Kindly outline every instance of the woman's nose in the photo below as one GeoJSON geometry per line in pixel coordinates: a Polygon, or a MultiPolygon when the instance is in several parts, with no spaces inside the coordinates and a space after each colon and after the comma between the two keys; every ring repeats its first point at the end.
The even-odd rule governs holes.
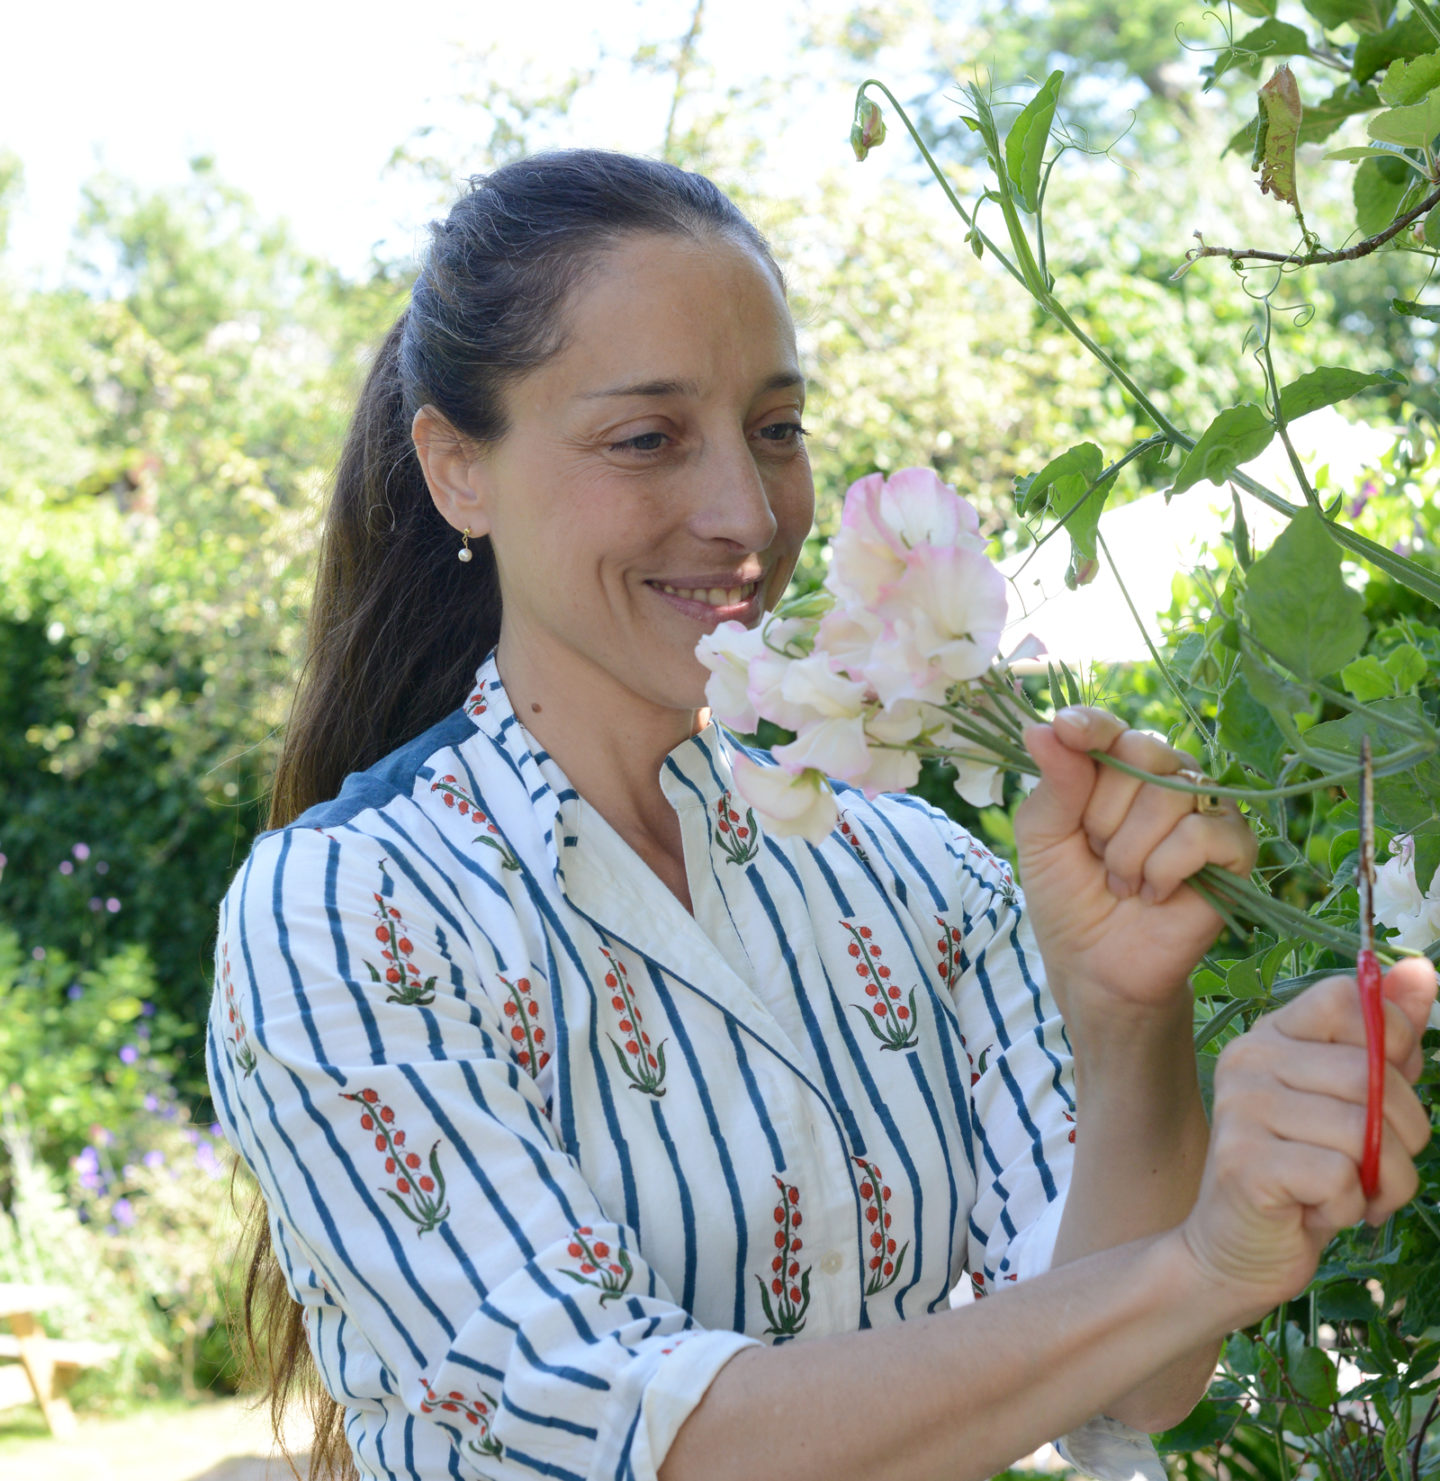
{"type": "Polygon", "coordinates": [[[726,438],[723,444],[708,443],[698,471],[699,477],[691,523],[694,533],[707,540],[723,540],[750,552],[764,550],[772,543],[777,527],[771,492],[744,435],[726,438]]]}

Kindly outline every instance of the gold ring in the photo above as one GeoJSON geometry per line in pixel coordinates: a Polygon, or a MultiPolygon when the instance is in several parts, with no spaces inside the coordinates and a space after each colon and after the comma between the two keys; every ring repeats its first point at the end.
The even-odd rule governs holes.
{"type": "MultiPolygon", "coordinates": [[[[1223,815],[1225,811],[1223,799],[1216,793],[1196,792],[1194,796],[1194,810],[1201,815],[1210,817],[1223,815]]],[[[1196,769],[1181,768],[1174,774],[1196,786],[1202,785],[1212,780],[1196,769]]]]}

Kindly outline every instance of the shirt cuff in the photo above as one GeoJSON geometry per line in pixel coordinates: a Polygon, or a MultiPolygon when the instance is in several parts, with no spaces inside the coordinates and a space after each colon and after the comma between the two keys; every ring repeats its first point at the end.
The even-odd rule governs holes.
{"type": "Polygon", "coordinates": [[[658,1471],[683,1423],[700,1403],[719,1370],[742,1348],[765,1346],[756,1339],[732,1331],[706,1330],[686,1334],[669,1353],[662,1356],[643,1393],[638,1431],[631,1454],[632,1472],[637,1481],[656,1481],[658,1471]]]}
{"type": "Polygon", "coordinates": [[[1060,1225],[1065,1211],[1069,1188],[1067,1184],[1047,1206],[1040,1218],[1020,1232],[1012,1242],[1008,1254],[1011,1269],[1017,1280],[1022,1281],[1050,1270],[1060,1225]]]}

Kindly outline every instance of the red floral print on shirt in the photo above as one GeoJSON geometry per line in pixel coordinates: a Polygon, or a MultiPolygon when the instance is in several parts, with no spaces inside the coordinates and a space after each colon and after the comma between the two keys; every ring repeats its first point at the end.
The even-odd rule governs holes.
{"type": "Polygon", "coordinates": [[[491,1434],[491,1425],[499,1403],[492,1394],[482,1390],[479,1398],[468,1398],[458,1390],[439,1395],[423,1377],[426,1397],[419,1406],[421,1414],[438,1416],[451,1415],[471,1426],[469,1435],[456,1421],[439,1421],[459,1436],[465,1448],[477,1454],[498,1459],[503,1455],[503,1445],[491,1434]]]}
{"type": "MultiPolygon", "coordinates": [[[[382,967],[364,958],[373,983],[384,983],[390,988],[385,1002],[413,1006],[425,1006],[434,1001],[436,976],[421,979],[420,971],[413,961],[414,945],[400,911],[379,892],[373,892],[377,924],[374,933],[381,949],[382,967]]],[[[386,861],[381,860],[382,879],[386,861]]]]}
{"type": "Polygon", "coordinates": [[[579,1283],[601,1290],[600,1305],[617,1298],[627,1290],[634,1273],[631,1258],[622,1245],[614,1248],[604,1240],[594,1238],[594,1231],[589,1225],[575,1229],[567,1248],[568,1255],[577,1262],[577,1269],[562,1268],[560,1273],[579,1283]]]}
{"type": "Polygon", "coordinates": [[[797,1233],[803,1222],[798,1186],[789,1184],[777,1175],[771,1175],[780,1193],[774,1212],[776,1228],[770,1279],[757,1274],[762,1306],[768,1322],[766,1333],[777,1337],[793,1337],[803,1330],[810,1297],[811,1266],[802,1267],[799,1258],[804,1239],[797,1233]]]}
{"type": "Polygon", "coordinates": [[[464,710],[473,718],[477,718],[487,712],[488,705],[483,686],[472,691],[465,701],[464,710]]]}
{"type": "Polygon", "coordinates": [[[754,859],[759,851],[758,830],[754,810],[748,807],[743,821],[734,806],[731,793],[726,790],[716,804],[715,810],[717,820],[714,833],[715,842],[731,864],[744,865],[754,859]]]}
{"type": "Polygon", "coordinates": [[[910,1241],[899,1247],[891,1232],[892,1216],[888,1206],[892,1195],[875,1164],[856,1156],[855,1161],[862,1173],[859,1191],[864,1206],[863,1257],[868,1274],[865,1296],[873,1296],[890,1286],[900,1277],[910,1241]]]}
{"type": "Polygon", "coordinates": [[[497,974],[499,981],[509,996],[503,1007],[503,1014],[513,1046],[513,1057],[534,1079],[550,1060],[550,1053],[543,1048],[547,1035],[544,1026],[538,1022],[540,1011],[529,977],[521,977],[512,982],[497,974]]]}
{"type": "Polygon", "coordinates": [[[858,1011],[872,1034],[885,1050],[905,1050],[914,1047],[918,1040],[915,989],[911,988],[906,1000],[902,1001],[902,989],[892,981],[891,967],[883,961],[883,953],[870,928],[842,920],[841,924],[850,935],[849,954],[854,961],[855,971],[865,984],[864,991],[870,1003],[850,1004],[858,1011]]]}
{"type": "Polygon", "coordinates": [[[846,818],[842,815],[840,822],[840,833],[845,842],[850,845],[862,863],[869,864],[869,857],[857,833],[846,818]]]}
{"type": "Polygon", "coordinates": [[[643,1019],[624,963],[618,960],[607,948],[600,947],[607,964],[603,985],[610,993],[609,1000],[622,1040],[608,1035],[620,1067],[634,1089],[659,1098],[665,1094],[665,1041],[653,1047],[649,1034],[642,1027],[643,1019]]]}
{"type": "Polygon", "coordinates": [[[254,1049],[248,1041],[247,1029],[235,991],[228,959],[228,942],[222,945],[222,988],[228,1028],[225,1041],[231,1046],[233,1062],[240,1068],[243,1077],[247,1077],[256,1069],[257,1059],[254,1049]]]}
{"type": "Polygon", "coordinates": [[[493,848],[500,854],[502,867],[508,870],[519,871],[520,865],[517,857],[500,835],[498,827],[472,798],[454,775],[446,775],[431,785],[431,791],[440,793],[446,807],[454,809],[459,816],[471,819],[485,830],[474,837],[471,843],[481,843],[493,848]]]}
{"type": "Polygon", "coordinates": [[[428,1172],[424,1170],[427,1164],[419,1154],[406,1148],[406,1132],[395,1127],[395,1114],[374,1089],[366,1088],[357,1093],[342,1093],[343,1098],[357,1103],[361,1109],[361,1128],[374,1136],[375,1151],[383,1154],[385,1171],[392,1179],[391,1185],[380,1190],[417,1226],[417,1233],[423,1234],[436,1228],[449,1214],[444,1181],[438,1158],[439,1139],[434,1143],[428,1156],[428,1172]]]}

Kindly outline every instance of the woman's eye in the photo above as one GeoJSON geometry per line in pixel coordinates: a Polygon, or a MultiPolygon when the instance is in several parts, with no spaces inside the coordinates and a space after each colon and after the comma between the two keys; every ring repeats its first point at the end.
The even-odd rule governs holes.
{"type": "Polygon", "coordinates": [[[613,444],[611,450],[630,450],[644,453],[659,452],[663,447],[667,437],[663,432],[652,431],[629,438],[613,444]]]}
{"type": "Polygon", "coordinates": [[[765,440],[782,443],[801,440],[807,435],[806,430],[798,421],[781,421],[766,425],[760,429],[759,435],[765,440]]]}

